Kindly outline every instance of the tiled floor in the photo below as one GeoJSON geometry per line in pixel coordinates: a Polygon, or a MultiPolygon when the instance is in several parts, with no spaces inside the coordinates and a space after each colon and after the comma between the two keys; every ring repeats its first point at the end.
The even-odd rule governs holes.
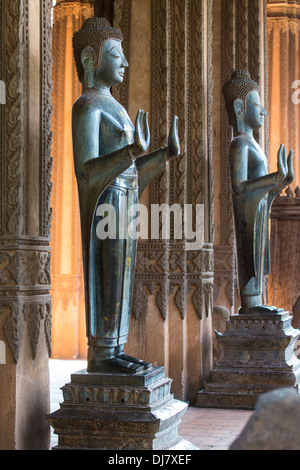
{"type": "MultiPolygon", "coordinates": [[[[231,444],[239,435],[251,416],[252,411],[234,410],[205,409],[189,407],[183,418],[179,428],[180,435],[195,445],[201,450],[225,450],[229,448],[231,444]]],[[[60,389],[64,384],[70,380],[70,373],[86,368],[86,361],[78,361],[50,360],[51,407],[51,413],[59,408],[59,404],[62,400],[62,393],[60,389]]],[[[51,448],[57,444],[57,436],[52,433],[51,444],[51,448]]]]}
{"type": "Polygon", "coordinates": [[[200,450],[227,450],[239,435],[252,415],[251,411],[238,410],[202,409],[189,407],[185,414],[179,427],[180,435],[195,445],[200,450]]]}

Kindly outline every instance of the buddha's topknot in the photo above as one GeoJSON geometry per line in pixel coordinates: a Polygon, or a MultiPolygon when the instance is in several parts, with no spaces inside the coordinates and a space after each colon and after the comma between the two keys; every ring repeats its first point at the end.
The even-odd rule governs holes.
{"type": "Polygon", "coordinates": [[[223,89],[223,93],[230,125],[233,125],[236,119],[236,116],[234,111],[233,104],[236,99],[242,99],[246,109],[247,97],[251,91],[258,91],[260,90],[259,86],[256,82],[252,80],[248,71],[246,70],[239,70],[233,72],[230,80],[224,84],[223,89]]]}
{"type": "Polygon", "coordinates": [[[74,56],[78,77],[80,82],[83,82],[84,74],[84,70],[81,61],[81,53],[87,46],[91,46],[95,50],[98,60],[97,66],[101,61],[102,48],[105,41],[109,39],[116,39],[122,41],[123,39],[122,33],[117,29],[112,27],[107,19],[103,18],[93,17],[85,20],[80,30],[74,33],[73,38],[73,46],[74,56]]]}

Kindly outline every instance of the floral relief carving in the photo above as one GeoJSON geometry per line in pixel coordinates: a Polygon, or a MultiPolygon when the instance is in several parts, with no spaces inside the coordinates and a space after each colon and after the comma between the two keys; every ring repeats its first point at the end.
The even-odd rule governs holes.
{"type": "Polygon", "coordinates": [[[39,131],[41,137],[37,165],[40,169],[37,180],[33,182],[28,177],[28,167],[31,156],[29,147],[28,130],[30,125],[29,100],[29,56],[30,52],[29,35],[29,0],[2,0],[0,9],[1,51],[1,71],[5,66],[6,82],[5,133],[1,124],[1,156],[0,171],[1,175],[0,232],[0,313],[3,319],[3,332],[14,360],[17,364],[25,334],[29,343],[33,359],[36,358],[38,342],[42,331],[45,336],[47,352],[51,356],[51,299],[49,292],[51,282],[50,275],[50,259],[49,242],[51,215],[50,201],[51,191],[51,171],[52,167],[51,150],[51,132],[52,50],[51,44],[52,36],[51,18],[52,0],[41,1],[41,22],[37,26],[40,30],[41,110],[39,131]],[[32,207],[28,195],[28,186],[33,183],[40,188],[40,198],[37,207],[32,207]],[[29,212],[35,209],[38,222],[33,235],[29,229],[29,212]]]}
{"type": "Polygon", "coordinates": [[[50,252],[36,252],[18,251],[14,253],[0,252],[0,283],[3,287],[8,283],[14,283],[15,285],[26,286],[50,285],[51,281],[50,276],[50,252]]]}
{"type": "Polygon", "coordinates": [[[0,306],[0,314],[5,314],[7,317],[4,327],[4,334],[14,359],[15,363],[17,363],[19,358],[23,337],[25,322],[27,323],[28,338],[32,354],[32,359],[36,358],[37,347],[40,336],[42,320],[44,323],[44,332],[49,358],[51,354],[51,329],[52,325],[51,316],[51,300],[48,296],[48,299],[43,301],[31,300],[21,300],[17,302],[9,302],[0,306]]]}
{"type": "MultiPolygon", "coordinates": [[[[4,326],[4,334],[7,341],[15,362],[17,363],[19,356],[23,334],[24,326],[23,322],[22,313],[16,304],[11,303],[6,308],[11,312],[4,326]]],[[[3,309],[2,307],[0,311],[2,313],[3,309]]]]}

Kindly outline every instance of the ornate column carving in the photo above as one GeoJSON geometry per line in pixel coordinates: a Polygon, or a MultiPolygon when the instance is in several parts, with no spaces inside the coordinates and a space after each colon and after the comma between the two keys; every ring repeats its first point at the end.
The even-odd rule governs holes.
{"type": "Polygon", "coordinates": [[[6,105],[1,105],[0,164],[1,191],[0,206],[0,339],[4,342],[6,351],[6,364],[0,366],[1,397],[0,411],[1,417],[0,435],[1,449],[44,449],[48,447],[49,431],[44,417],[49,405],[48,376],[48,358],[51,353],[50,240],[51,211],[50,207],[52,158],[51,153],[51,134],[50,130],[52,109],[51,100],[52,85],[51,16],[52,1],[3,0],[0,7],[1,35],[1,78],[6,84],[6,105]]]}
{"type": "MultiPolygon", "coordinates": [[[[2,7],[6,13],[6,25],[6,41],[5,68],[4,78],[7,89],[5,118],[2,122],[1,185],[0,264],[1,312],[9,314],[4,327],[6,339],[16,362],[18,361],[22,337],[22,325],[27,316],[23,313],[29,308],[35,312],[36,320],[32,325],[40,322],[41,318],[47,318],[46,335],[50,354],[51,303],[49,294],[50,290],[50,251],[49,247],[51,216],[50,202],[51,192],[51,135],[50,131],[52,107],[51,102],[51,66],[52,62],[51,49],[51,1],[43,2],[41,9],[41,25],[40,62],[41,84],[36,84],[40,92],[40,102],[31,102],[32,92],[29,85],[29,78],[32,66],[29,55],[29,9],[28,0],[7,2],[2,7]],[[33,116],[30,110],[39,105],[41,135],[35,136],[35,145],[29,121],[33,116]],[[37,173],[30,173],[35,165],[41,179],[33,180],[37,173]],[[34,156],[40,160],[35,162],[34,156]]],[[[35,358],[35,348],[34,344],[37,340],[38,327],[29,331],[33,355],[35,358]]]]}

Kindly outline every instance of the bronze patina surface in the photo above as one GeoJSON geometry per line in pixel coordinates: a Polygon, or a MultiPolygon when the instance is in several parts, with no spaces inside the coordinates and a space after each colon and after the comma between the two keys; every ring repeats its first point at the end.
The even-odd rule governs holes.
{"type": "Polygon", "coordinates": [[[59,437],[57,449],[87,449],[150,450],[156,449],[189,450],[197,448],[178,435],[178,425],[188,405],[174,398],[170,391],[172,379],[165,377],[164,367],[153,367],[150,363],[124,354],[124,347],[128,336],[137,243],[126,229],[132,221],[131,208],[138,203],[139,198],[147,184],[164,169],[170,158],[178,156],[180,151],[177,128],[178,119],[174,115],[167,146],[147,155],[150,140],[147,116],[142,110],[138,111],[134,127],[126,111],[113,97],[109,88],[122,82],[128,64],[124,56],[121,44],[122,34],[110,26],[104,18],[90,18],[84,23],[82,29],[74,35],[74,50],[79,78],[83,85],[83,93],[73,106],[73,138],[75,170],[78,184],[81,219],[87,330],[89,348],[87,369],[71,374],[71,382],[62,387],[64,398],[59,410],[46,417],[59,437]],[[99,237],[99,225],[111,208],[115,214],[115,236],[99,237]]]}
{"type": "Polygon", "coordinates": [[[201,407],[253,409],[260,395],[278,388],[292,387],[298,390],[300,378],[300,363],[294,352],[296,342],[299,336],[299,330],[294,329],[291,324],[292,316],[281,308],[262,304],[263,277],[270,273],[269,228],[270,209],[274,199],[285,187],[293,181],[292,150],[287,157],[285,148],[282,144],[278,153],[278,171],[269,174],[267,158],[255,139],[252,131],[262,126],[267,113],[261,104],[258,84],[251,79],[248,71],[234,71],[230,80],[225,84],[223,89],[229,120],[233,133],[229,151],[229,156],[237,249],[238,273],[241,302],[241,307],[238,314],[230,316],[223,334],[216,333],[218,342],[222,348],[223,355],[216,364],[202,390],[198,393],[197,406],[201,407]]]}
{"type": "Polygon", "coordinates": [[[111,93],[111,87],[122,83],[128,64],[122,50],[122,34],[102,18],[92,18],[87,20],[73,38],[74,54],[79,78],[83,85],[83,95],[74,103],[72,118],[74,161],[79,193],[82,238],[87,334],[89,347],[88,356],[88,371],[135,373],[151,367],[147,362],[124,354],[124,346],[127,341],[132,300],[133,282],[135,267],[137,240],[129,236],[126,229],[132,221],[131,208],[138,203],[140,196],[148,183],[164,170],[169,159],[178,156],[180,152],[177,127],[178,118],[174,116],[172,122],[167,146],[147,155],[150,139],[147,113],[139,109],[134,127],[124,107],[115,100],[111,93]],[[116,215],[114,236],[100,237],[97,231],[98,224],[105,219],[105,208],[113,207],[116,215]]]}
{"type": "Polygon", "coordinates": [[[269,230],[270,209],[275,197],[294,180],[293,167],[293,150],[287,157],[285,148],[282,144],[278,153],[278,171],[268,174],[268,161],[262,149],[258,144],[253,135],[253,131],[263,126],[264,119],[267,113],[261,104],[258,84],[251,79],[248,71],[241,70],[233,72],[231,79],[224,84],[223,91],[230,125],[232,126],[233,134],[229,149],[229,156],[237,249],[238,272],[239,286],[241,298],[241,308],[239,313],[244,314],[251,313],[278,312],[276,307],[262,305],[262,289],[264,276],[270,273],[269,230]]]}

